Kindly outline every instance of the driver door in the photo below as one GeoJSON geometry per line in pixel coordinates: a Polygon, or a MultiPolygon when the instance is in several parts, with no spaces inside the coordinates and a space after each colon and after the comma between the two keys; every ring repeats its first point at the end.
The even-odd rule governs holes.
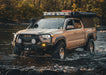
{"type": "Polygon", "coordinates": [[[65,31],[66,43],[67,41],[66,45],[68,49],[75,47],[75,41],[77,37],[75,37],[75,29],[74,31],[75,28],[73,28],[67,29],[68,26],[73,26],[74,27],[74,20],[72,19],[68,19],[66,23],[66,33],[65,31]]]}
{"type": "Polygon", "coordinates": [[[66,28],[66,30],[65,34],[66,38],[67,46],[68,49],[75,48],[83,45],[84,43],[84,39],[85,41],[84,36],[84,32],[83,34],[84,31],[82,27],[81,21],[78,19],[72,19],[74,20],[70,19],[67,21],[66,28]],[[68,26],[73,26],[73,28],[69,29],[68,28],[67,30],[68,26]]]}

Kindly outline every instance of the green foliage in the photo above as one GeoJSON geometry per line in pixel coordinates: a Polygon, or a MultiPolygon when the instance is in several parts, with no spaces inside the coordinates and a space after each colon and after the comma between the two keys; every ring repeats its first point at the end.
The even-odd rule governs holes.
{"type": "Polygon", "coordinates": [[[78,11],[89,12],[93,12],[97,13],[98,16],[102,17],[106,17],[106,1],[104,0],[0,0],[0,21],[4,21],[6,22],[10,21],[21,22],[26,22],[24,21],[31,19],[29,18],[41,17],[43,12],[48,11],[54,11],[69,10],[78,11]]]}

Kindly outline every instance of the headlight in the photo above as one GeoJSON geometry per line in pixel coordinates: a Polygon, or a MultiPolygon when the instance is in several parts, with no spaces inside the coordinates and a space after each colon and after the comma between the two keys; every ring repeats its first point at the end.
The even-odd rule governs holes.
{"type": "Polygon", "coordinates": [[[41,35],[41,39],[42,38],[46,40],[51,38],[51,36],[49,35],[41,35]]]}
{"type": "Polygon", "coordinates": [[[46,42],[50,43],[51,41],[51,35],[47,34],[43,35],[40,35],[40,39],[42,42],[46,42]]]}
{"type": "Polygon", "coordinates": [[[37,40],[33,39],[31,40],[32,44],[35,44],[37,42],[35,41],[37,40]]]}
{"type": "Polygon", "coordinates": [[[22,43],[22,39],[18,38],[20,39],[17,39],[17,43],[22,43]]]}
{"type": "Polygon", "coordinates": [[[46,42],[50,43],[51,41],[51,35],[47,34],[43,34],[45,35],[40,35],[39,37],[42,42],[46,42]]]}

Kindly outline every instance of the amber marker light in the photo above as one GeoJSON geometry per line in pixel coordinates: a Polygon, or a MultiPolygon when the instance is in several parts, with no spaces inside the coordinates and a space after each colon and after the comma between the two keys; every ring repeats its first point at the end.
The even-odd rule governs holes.
{"type": "Polygon", "coordinates": [[[12,42],[12,45],[15,46],[15,42],[12,42]]]}
{"type": "Polygon", "coordinates": [[[54,37],[54,35],[51,35],[51,37],[54,37]]]}
{"type": "Polygon", "coordinates": [[[45,47],[47,45],[44,43],[43,42],[42,47],[45,47]]]}

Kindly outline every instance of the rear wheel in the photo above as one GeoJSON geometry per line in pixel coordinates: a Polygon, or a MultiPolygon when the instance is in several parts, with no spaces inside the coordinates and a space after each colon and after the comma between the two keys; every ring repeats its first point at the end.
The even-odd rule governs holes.
{"type": "Polygon", "coordinates": [[[62,60],[66,58],[66,51],[64,42],[60,41],[61,42],[57,43],[56,47],[55,45],[55,50],[52,56],[55,58],[62,59],[62,60]]]}
{"type": "Polygon", "coordinates": [[[85,47],[83,48],[86,50],[90,52],[90,54],[95,54],[95,49],[94,40],[93,39],[89,39],[85,47]]]}

